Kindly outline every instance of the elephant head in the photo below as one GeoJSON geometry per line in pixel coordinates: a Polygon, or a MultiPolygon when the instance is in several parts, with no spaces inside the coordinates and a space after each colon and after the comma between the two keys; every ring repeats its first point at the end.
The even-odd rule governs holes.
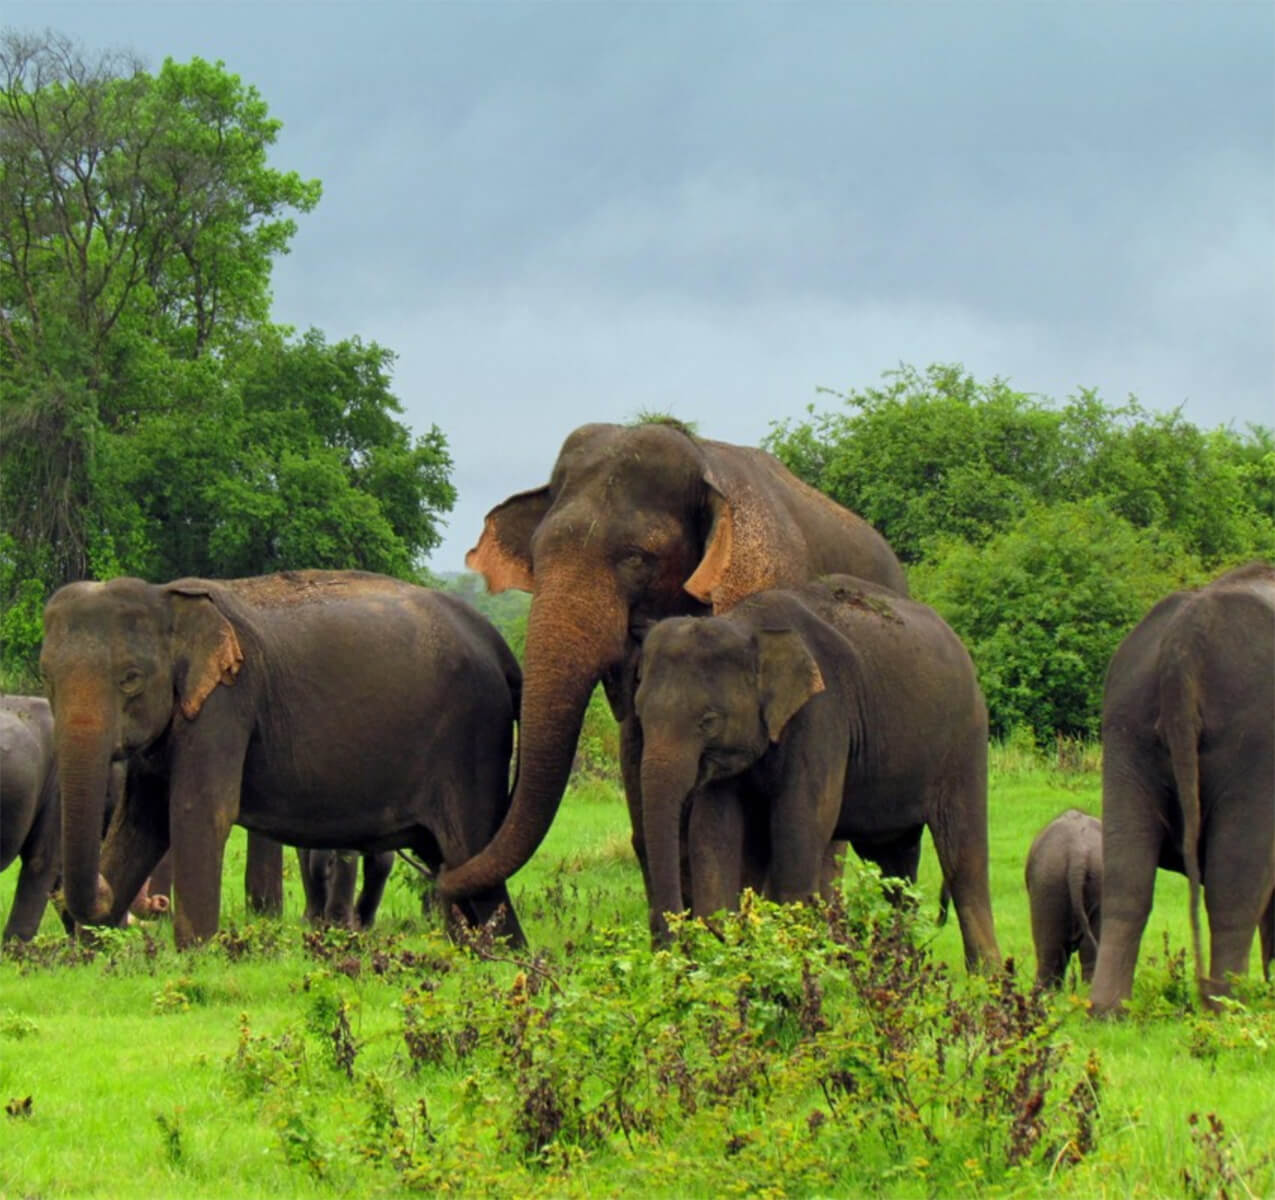
{"type": "Polygon", "coordinates": [[[55,756],[61,783],[65,896],[70,913],[79,921],[94,923],[119,919],[133,891],[119,898],[99,872],[102,826],[112,766],[152,746],[167,733],[174,721],[194,721],[215,686],[234,683],[244,657],[233,627],[212,602],[207,586],[193,580],[158,586],[123,577],[106,583],[75,582],[56,591],[45,609],[41,669],[54,715],[55,756]]]}
{"type": "Polygon", "coordinates": [[[642,648],[635,708],[644,733],[641,772],[644,830],[651,880],[652,916],[659,933],[665,930],[663,913],[683,910],[680,833],[683,809],[697,789],[713,781],[738,776],[758,762],[808,700],[825,689],[822,673],[803,637],[793,629],[754,629],[729,617],[665,620],[652,629],[642,648]]]}
{"type": "MultiPolygon", "coordinates": [[[[533,593],[526,636],[518,777],[508,816],[491,843],[468,863],[443,873],[439,883],[446,895],[463,896],[498,885],[527,861],[550,827],[565,788],[588,696],[601,677],[612,676],[637,647],[633,631],[651,619],[723,611],[740,599],[766,587],[798,582],[832,570],[852,571],[906,591],[902,570],[883,539],[861,519],[804,485],[764,452],[696,439],[678,426],[657,423],[634,426],[587,425],[568,436],[546,486],[513,496],[488,514],[480,541],[465,560],[496,591],[517,587],[533,593]]],[[[610,687],[608,694],[621,720],[628,702],[626,689],[610,687]]]]}

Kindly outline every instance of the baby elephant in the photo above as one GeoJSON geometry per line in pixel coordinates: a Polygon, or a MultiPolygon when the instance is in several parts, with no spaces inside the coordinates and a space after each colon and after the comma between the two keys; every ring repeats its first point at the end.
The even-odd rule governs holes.
{"type": "Polygon", "coordinates": [[[313,924],[332,924],[354,929],[369,929],[373,923],[395,858],[394,851],[360,853],[352,851],[297,848],[297,855],[306,902],[305,919],[313,924]],[[355,897],[360,860],[363,867],[363,887],[356,904],[355,897]]]}
{"type": "Polygon", "coordinates": [[[736,903],[742,886],[764,876],[771,896],[782,901],[803,900],[819,891],[821,860],[833,840],[848,840],[860,856],[878,863],[885,875],[915,881],[924,827],[931,830],[943,875],[960,919],[967,966],[999,961],[988,884],[987,799],[987,715],[971,660],[958,638],[931,608],[854,576],[828,576],[799,587],[755,593],[721,616],[662,620],[644,638],[635,703],[642,731],[641,796],[652,925],[657,935],[665,934],[664,912],[682,912],[681,829],[687,830],[692,912],[699,916],[736,903]]]}
{"type": "Polygon", "coordinates": [[[1059,815],[1037,835],[1027,856],[1025,878],[1030,904],[1032,931],[1037,960],[1036,986],[1053,988],[1061,986],[1071,954],[1079,953],[1083,981],[1091,981],[1097,957],[1103,875],[1101,821],[1075,808],[1059,815]]]}

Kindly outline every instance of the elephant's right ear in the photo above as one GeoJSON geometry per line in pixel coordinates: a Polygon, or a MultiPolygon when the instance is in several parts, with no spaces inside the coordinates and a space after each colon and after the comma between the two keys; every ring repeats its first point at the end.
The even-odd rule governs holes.
{"type": "Polygon", "coordinates": [[[182,714],[188,720],[194,720],[206,699],[218,685],[232,686],[244,662],[244,655],[233,626],[215,605],[206,586],[177,584],[169,586],[174,622],[173,637],[174,659],[180,665],[177,686],[182,714]]]}
{"type": "Polygon", "coordinates": [[[551,505],[548,485],[537,489],[515,494],[488,512],[479,542],[465,555],[466,566],[483,575],[489,592],[496,593],[512,588],[530,592],[534,590],[531,550],[531,538],[551,505]]]}
{"type": "Polygon", "coordinates": [[[771,742],[777,742],[788,721],[816,694],[825,690],[825,683],[817,663],[802,636],[793,629],[769,630],[758,631],[758,673],[762,714],[771,742]]]}

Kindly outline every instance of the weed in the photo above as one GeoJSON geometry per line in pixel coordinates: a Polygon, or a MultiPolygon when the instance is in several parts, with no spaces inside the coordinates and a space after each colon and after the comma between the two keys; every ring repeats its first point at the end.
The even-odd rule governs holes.
{"type": "Polygon", "coordinates": [[[161,1132],[164,1157],[170,1166],[180,1166],[184,1155],[180,1109],[170,1117],[162,1113],[155,1114],[155,1120],[161,1132]]]}

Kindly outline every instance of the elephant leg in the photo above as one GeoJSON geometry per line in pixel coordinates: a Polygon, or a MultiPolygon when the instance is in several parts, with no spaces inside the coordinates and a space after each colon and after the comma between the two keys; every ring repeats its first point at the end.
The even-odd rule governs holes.
{"type": "Polygon", "coordinates": [[[906,894],[893,880],[902,880],[910,884],[916,881],[922,849],[922,829],[917,829],[897,841],[865,847],[854,846],[861,858],[874,862],[880,870],[884,880],[883,892],[890,903],[897,906],[903,904],[906,894]]]}
{"type": "Polygon", "coordinates": [[[1058,988],[1063,983],[1070,954],[1068,937],[1070,924],[1070,898],[1065,872],[1043,872],[1031,880],[1029,898],[1032,936],[1036,955],[1036,986],[1043,988],[1058,988]]]}
{"type": "Polygon", "coordinates": [[[1082,936],[1077,951],[1081,967],[1081,973],[1082,981],[1088,984],[1092,982],[1097,958],[1097,947],[1094,941],[1086,936],[1082,936]]]}
{"type": "Polygon", "coordinates": [[[526,939],[505,884],[501,884],[497,888],[453,903],[461,910],[467,924],[482,927],[503,909],[503,913],[494,928],[495,936],[508,939],[513,947],[522,947],[526,946],[526,939]]]}
{"type": "Polygon", "coordinates": [[[101,852],[100,871],[112,886],[113,908],[107,919],[110,924],[126,923],[128,910],[169,848],[169,829],[167,819],[167,788],[163,780],[152,776],[130,774],[122,795],[117,799],[101,852]]]}
{"type": "Polygon", "coordinates": [[[957,915],[963,942],[965,963],[968,971],[1000,963],[990,899],[986,769],[986,746],[981,744],[971,755],[971,761],[964,779],[955,779],[936,788],[927,809],[932,815],[928,823],[943,877],[957,915]]]}
{"type": "Polygon", "coordinates": [[[27,941],[34,937],[38,930],[47,904],[58,877],[57,860],[52,854],[23,855],[11,907],[3,932],[3,940],[15,939],[27,941]]]}
{"type": "Polygon", "coordinates": [[[1231,796],[1231,802],[1215,804],[1200,872],[1204,883],[1204,903],[1208,917],[1210,944],[1209,978],[1202,983],[1206,1003],[1215,996],[1230,994],[1229,975],[1246,975],[1254,933],[1258,928],[1272,891],[1271,844],[1254,830],[1249,805],[1240,797],[1231,796]]]}
{"type": "Polygon", "coordinates": [[[737,907],[742,888],[748,831],[742,804],[734,788],[717,784],[694,793],[689,816],[687,840],[691,881],[691,911],[693,916],[706,916],[718,911],[737,907]]]}
{"type": "Polygon", "coordinates": [[[258,915],[274,917],[281,916],[283,908],[283,846],[274,839],[249,831],[247,839],[247,850],[245,872],[245,897],[248,911],[258,915]]]}
{"type": "Polygon", "coordinates": [[[365,929],[370,928],[373,924],[389,877],[394,865],[394,852],[388,851],[380,853],[370,853],[362,856],[363,884],[356,907],[356,915],[359,927],[365,929]]]}
{"type": "MultiPolygon", "coordinates": [[[[648,911],[652,910],[654,902],[645,843],[641,785],[641,766],[643,743],[641,728],[635,715],[631,713],[620,724],[620,760],[621,774],[631,825],[631,843],[642,874],[648,911]]],[[[690,895],[688,883],[684,872],[683,885],[684,895],[690,895]]]]}
{"type": "Polygon", "coordinates": [[[1130,995],[1141,939],[1152,907],[1156,869],[1160,859],[1166,829],[1161,820],[1162,797],[1158,789],[1143,780],[1152,777],[1152,771],[1128,756],[1128,749],[1110,737],[1104,749],[1103,782],[1103,885],[1101,933],[1091,992],[1091,1008],[1098,1016],[1117,1010],[1130,995]]]}
{"type": "Polygon", "coordinates": [[[296,851],[298,865],[305,901],[304,919],[311,924],[317,923],[322,917],[326,906],[326,859],[327,851],[319,851],[298,847],[296,851]]]}

